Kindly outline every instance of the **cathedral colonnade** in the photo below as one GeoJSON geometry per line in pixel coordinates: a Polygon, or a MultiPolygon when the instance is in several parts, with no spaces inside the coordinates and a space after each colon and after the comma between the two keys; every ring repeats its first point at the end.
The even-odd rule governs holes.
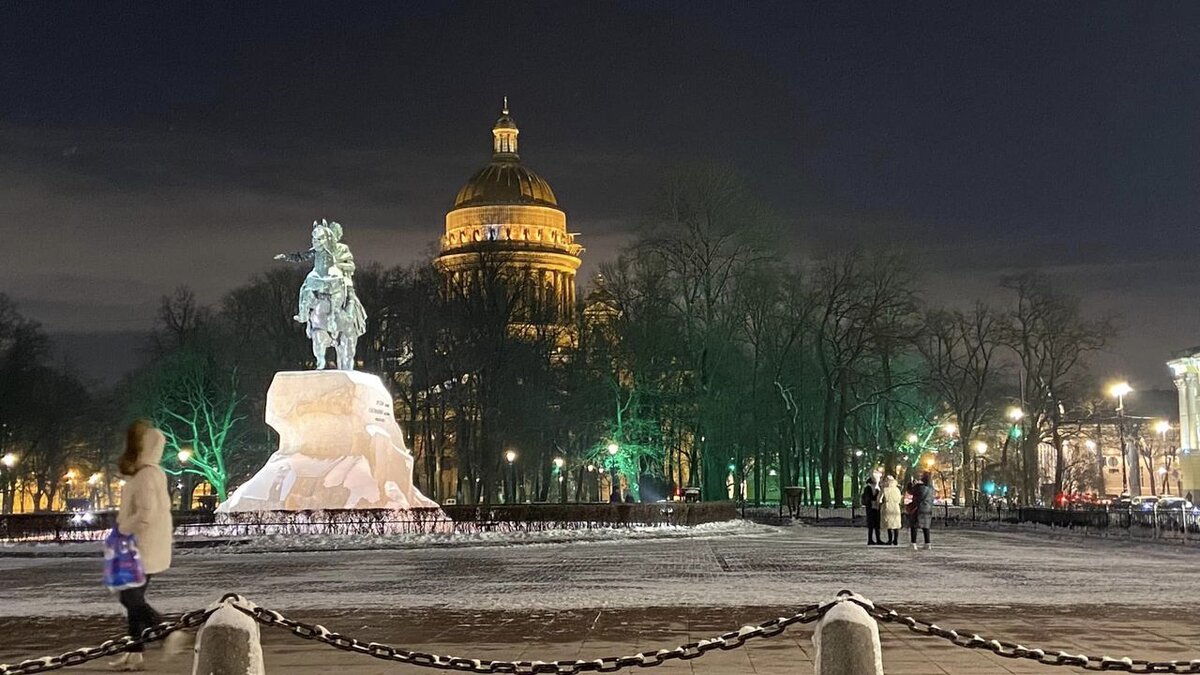
{"type": "Polygon", "coordinates": [[[1171,368],[1179,399],[1180,441],[1179,456],[1182,492],[1186,495],[1190,493],[1194,499],[1200,499],[1200,350],[1193,350],[1194,353],[1170,361],[1167,365],[1171,368]]]}

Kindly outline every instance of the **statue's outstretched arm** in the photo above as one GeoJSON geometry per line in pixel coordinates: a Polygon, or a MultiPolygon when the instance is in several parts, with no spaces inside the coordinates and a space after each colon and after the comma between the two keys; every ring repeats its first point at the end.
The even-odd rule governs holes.
{"type": "Polygon", "coordinates": [[[274,256],[274,260],[283,260],[295,263],[310,261],[314,259],[316,254],[315,249],[310,249],[306,251],[294,253],[278,254],[274,256]]]}

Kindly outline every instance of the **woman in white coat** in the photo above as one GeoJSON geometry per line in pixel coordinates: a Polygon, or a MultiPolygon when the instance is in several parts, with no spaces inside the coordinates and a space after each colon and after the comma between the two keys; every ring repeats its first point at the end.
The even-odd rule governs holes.
{"type": "Polygon", "coordinates": [[[878,499],[881,516],[881,527],[887,530],[888,537],[886,545],[898,546],[899,531],[902,523],[903,496],[897,485],[895,477],[888,476],[882,481],[878,499]]]}
{"type": "MultiPolygon", "coordinates": [[[[145,596],[151,577],[167,570],[171,566],[173,535],[171,502],[166,475],[160,466],[165,444],[165,435],[148,421],[140,420],[131,425],[127,432],[125,449],[119,461],[119,470],[125,477],[117,523],[122,534],[134,535],[147,578],[146,585],[120,591],[120,601],[127,611],[129,636],[139,637],[145,629],[160,623],[161,617],[147,602],[145,596]]],[[[143,647],[139,645],[130,648],[119,660],[109,664],[116,670],[130,671],[143,669],[143,647]]]]}

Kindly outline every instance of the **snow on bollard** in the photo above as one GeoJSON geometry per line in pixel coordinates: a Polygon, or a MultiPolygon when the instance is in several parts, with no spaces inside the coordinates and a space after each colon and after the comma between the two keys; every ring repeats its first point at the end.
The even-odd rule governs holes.
{"type": "Polygon", "coordinates": [[[844,595],[839,597],[839,603],[830,609],[819,622],[813,635],[813,641],[816,653],[814,663],[815,675],[883,675],[881,648],[877,623],[864,608],[848,600],[852,598],[870,605],[869,601],[857,595],[844,595]]]}
{"type": "Polygon", "coordinates": [[[227,602],[223,602],[201,628],[196,639],[194,664],[192,675],[265,675],[265,671],[258,624],[250,617],[227,602]]]}

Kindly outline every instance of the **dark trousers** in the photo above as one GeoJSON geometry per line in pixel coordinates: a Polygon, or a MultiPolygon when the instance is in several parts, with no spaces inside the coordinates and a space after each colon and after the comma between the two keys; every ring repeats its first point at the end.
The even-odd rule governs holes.
{"type": "Polygon", "coordinates": [[[918,528],[915,522],[910,527],[910,539],[912,544],[917,544],[917,533],[918,529],[922,530],[924,543],[929,545],[930,541],[930,528],[918,528]]]}
{"type": "MultiPolygon", "coordinates": [[[[144,598],[150,582],[150,577],[147,577],[147,582],[143,586],[122,590],[119,595],[120,602],[125,607],[128,617],[128,634],[133,637],[140,637],[143,631],[160,623],[163,618],[148,603],[144,598]]],[[[131,647],[126,651],[138,653],[144,651],[144,646],[136,645],[131,647]]]]}
{"type": "Polygon", "coordinates": [[[866,512],[867,516],[868,544],[876,544],[881,543],[881,511],[878,509],[867,508],[866,512]]]}
{"type": "Polygon", "coordinates": [[[886,544],[889,545],[898,545],[899,529],[888,529],[888,538],[886,544]]]}

